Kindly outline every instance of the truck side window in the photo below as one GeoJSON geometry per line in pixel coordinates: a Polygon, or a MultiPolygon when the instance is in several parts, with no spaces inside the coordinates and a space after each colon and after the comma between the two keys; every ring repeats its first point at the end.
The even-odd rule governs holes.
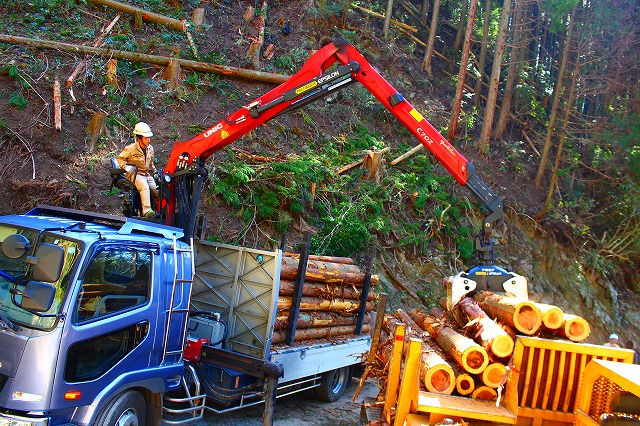
{"type": "Polygon", "coordinates": [[[139,251],[132,248],[115,247],[117,248],[107,248],[98,252],[91,261],[82,280],[82,286],[78,296],[76,322],[81,323],[131,309],[144,304],[149,300],[149,293],[151,274],[151,253],[139,251]]]}

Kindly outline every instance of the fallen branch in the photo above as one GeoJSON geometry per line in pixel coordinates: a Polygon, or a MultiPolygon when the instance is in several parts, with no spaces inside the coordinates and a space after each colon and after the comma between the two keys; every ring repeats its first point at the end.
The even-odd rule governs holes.
{"type": "Polygon", "coordinates": [[[197,71],[214,73],[276,84],[280,84],[288,80],[289,76],[284,75],[225,66],[196,61],[179,59],[168,57],[94,47],[77,45],[66,43],[44,40],[39,40],[16,36],[12,36],[4,34],[0,34],[0,42],[4,43],[15,44],[38,48],[55,50],[77,54],[90,54],[128,60],[136,62],[141,62],[164,66],[168,65],[171,60],[175,60],[179,61],[181,67],[191,69],[197,71]]]}
{"type": "Polygon", "coordinates": [[[421,144],[420,144],[395,159],[391,161],[390,165],[395,165],[407,158],[420,151],[425,147],[421,144]]]}
{"type": "Polygon", "coordinates": [[[61,108],[61,96],[60,83],[58,78],[55,78],[53,88],[53,94],[54,116],[54,128],[59,131],[62,129],[61,108]]]}

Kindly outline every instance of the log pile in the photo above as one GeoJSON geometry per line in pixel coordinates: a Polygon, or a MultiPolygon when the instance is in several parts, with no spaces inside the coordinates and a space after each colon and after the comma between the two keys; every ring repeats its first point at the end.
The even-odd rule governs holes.
{"type": "MultiPolygon", "coordinates": [[[[488,292],[482,290],[471,297],[465,297],[450,310],[446,311],[438,307],[430,309],[428,314],[415,308],[407,313],[401,310],[385,315],[384,332],[381,337],[380,351],[377,358],[379,362],[388,364],[393,337],[397,325],[405,327],[405,342],[415,338],[423,340],[420,364],[420,385],[423,390],[445,394],[455,394],[476,399],[495,400],[500,393],[509,372],[509,365],[514,349],[517,334],[550,338],[563,338],[578,342],[586,339],[589,334],[589,325],[583,318],[564,313],[558,306],[521,300],[488,292]]],[[[382,367],[376,369],[383,378],[380,382],[384,385],[387,371],[382,367]]]]}
{"type": "MultiPolygon", "coordinates": [[[[311,255],[308,259],[302,288],[294,337],[295,342],[306,340],[343,338],[355,333],[366,274],[349,258],[311,255]]],[[[295,299],[295,286],[299,266],[300,256],[292,253],[284,253],[281,264],[280,279],[280,287],[277,306],[278,313],[274,325],[273,344],[284,344],[286,337],[290,315],[295,299]]],[[[371,317],[370,313],[375,307],[375,294],[370,290],[367,296],[365,312],[362,324],[362,334],[369,334],[371,317]]],[[[372,287],[379,281],[379,276],[373,275],[369,278],[372,287]]]]}

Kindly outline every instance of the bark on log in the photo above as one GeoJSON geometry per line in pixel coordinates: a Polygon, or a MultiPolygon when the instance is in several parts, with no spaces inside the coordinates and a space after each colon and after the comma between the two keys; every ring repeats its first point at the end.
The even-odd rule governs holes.
{"type": "Polygon", "coordinates": [[[481,379],[483,384],[491,388],[496,388],[501,385],[504,381],[507,373],[507,369],[505,365],[500,363],[495,362],[489,364],[481,374],[481,379]]]}
{"type": "Polygon", "coordinates": [[[481,307],[489,316],[514,328],[524,334],[529,335],[535,334],[539,329],[542,323],[542,315],[540,311],[533,302],[503,296],[486,291],[477,292],[474,297],[481,307]]]}
{"type": "Polygon", "coordinates": [[[412,309],[408,314],[418,325],[420,327],[426,331],[435,339],[439,333],[442,328],[444,327],[444,323],[438,319],[432,316],[424,314],[416,309],[412,309]]]}
{"type": "MultiPolygon", "coordinates": [[[[353,287],[331,285],[327,283],[305,282],[303,285],[302,296],[319,297],[329,299],[352,299],[359,300],[361,293],[357,288],[353,287]]],[[[287,280],[281,280],[279,295],[282,296],[293,296],[294,292],[295,281],[287,280]]],[[[374,292],[369,292],[367,299],[368,301],[372,301],[376,298],[374,292]]]]}
{"type": "Polygon", "coordinates": [[[473,399],[492,401],[497,400],[497,391],[494,389],[484,385],[479,386],[473,391],[472,396],[473,399]]]}
{"type": "Polygon", "coordinates": [[[56,130],[60,131],[62,127],[61,110],[61,94],[60,83],[58,79],[59,78],[55,78],[53,88],[53,94],[54,116],[54,126],[56,130]]]}
{"type": "Polygon", "coordinates": [[[574,342],[580,342],[585,340],[590,335],[590,325],[584,318],[569,314],[564,314],[564,320],[563,324],[556,332],[557,334],[574,342]]]}
{"type": "Polygon", "coordinates": [[[485,349],[470,339],[458,333],[450,327],[446,326],[434,317],[424,314],[415,309],[409,312],[409,316],[414,319],[416,323],[428,332],[436,340],[437,344],[461,366],[466,371],[473,374],[479,374],[485,369],[489,362],[489,358],[485,349]]]}
{"type": "MultiPolygon", "coordinates": [[[[294,339],[297,341],[321,339],[330,339],[342,336],[351,335],[355,333],[355,326],[338,326],[336,327],[322,327],[296,330],[294,339]]],[[[285,340],[286,334],[286,330],[274,330],[272,344],[282,344],[285,340]]],[[[370,332],[370,326],[368,324],[363,326],[362,331],[364,335],[370,332]]]]}
{"type": "Polygon", "coordinates": [[[476,340],[489,352],[500,358],[510,356],[514,348],[514,341],[510,335],[498,324],[491,319],[481,308],[475,300],[465,297],[453,308],[453,314],[460,326],[469,330],[476,340]]]}
{"type": "Polygon", "coordinates": [[[187,22],[175,19],[159,14],[112,0],[87,0],[91,3],[108,7],[114,10],[134,16],[141,16],[142,20],[154,23],[161,24],[180,32],[186,31],[188,26],[187,22]]]}
{"type": "MultiPolygon", "coordinates": [[[[76,54],[87,54],[98,55],[133,61],[165,66],[172,60],[176,60],[176,58],[109,49],[44,40],[39,40],[22,37],[0,34],[0,42],[4,43],[24,45],[30,47],[55,50],[76,54]]],[[[271,73],[231,67],[196,61],[179,59],[181,67],[202,72],[207,72],[259,81],[276,84],[280,84],[288,80],[289,76],[271,73]]]]}
{"type": "MultiPolygon", "coordinates": [[[[359,301],[357,300],[346,299],[342,300],[330,300],[314,297],[302,297],[300,305],[300,311],[321,311],[344,312],[348,313],[357,312],[359,308],[359,301]]],[[[277,308],[279,311],[292,308],[292,297],[280,296],[279,295],[278,300],[277,308]]],[[[374,304],[371,302],[367,302],[366,311],[369,312],[374,309],[374,304]]]]}
{"type": "MultiPolygon", "coordinates": [[[[355,325],[357,319],[355,315],[341,315],[335,312],[300,312],[297,323],[297,328],[302,329],[319,327],[346,326],[355,325]]],[[[286,330],[288,323],[289,315],[281,315],[276,318],[274,325],[274,329],[279,330],[286,330]]],[[[371,318],[371,314],[366,314],[364,321],[365,325],[369,323],[371,318]]]]}
{"type": "MultiPolygon", "coordinates": [[[[326,283],[362,285],[366,274],[355,265],[333,263],[311,260],[307,264],[307,268],[305,277],[305,281],[317,281],[326,283]]],[[[291,257],[283,257],[281,267],[280,278],[284,280],[294,280],[297,276],[298,266],[299,260],[291,257]]],[[[379,282],[379,277],[375,275],[371,275],[371,285],[373,286],[379,282]]]]}
{"type": "MultiPolygon", "coordinates": [[[[320,261],[329,263],[348,264],[354,264],[353,258],[348,257],[326,256],[316,255],[309,255],[307,260],[314,261],[320,261]]],[[[300,255],[296,253],[284,252],[283,254],[283,258],[287,257],[292,258],[299,260],[300,255]]]]}
{"type": "Polygon", "coordinates": [[[558,307],[554,305],[538,303],[534,302],[535,306],[539,309],[542,315],[542,325],[547,329],[552,330],[556,330],[560,328],[564,322],[564,314],[562,310],[558,307]]]}
{"type": "Polygon", "coordinates": [[[412,330],[421,335],[427,329],[424,329],[409,315],[401,309],[398,309],[395,314],[396,319],[397,318],[405,324],[412,330]]]}
{"type": "Polygon", "coordinates": [[[487,353],[484,348],[479,345],[472,340],[458,333],[450,327],[444,327],[437,336],[436,340],[439,346],[448,354],[466,371],[472,374],[479,374],[485,369],[489,362],[489,358],[487,353]]]}

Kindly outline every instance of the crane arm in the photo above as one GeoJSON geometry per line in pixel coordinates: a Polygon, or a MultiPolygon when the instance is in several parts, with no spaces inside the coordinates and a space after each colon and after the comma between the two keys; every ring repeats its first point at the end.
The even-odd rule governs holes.
{"type": "Polygon", "coordinates": [[[355,47],[341,39],[327,44],[310,56],[301,69],[288,80],[247,105],[234,112],[190,140],[176,143],[164,170],[168,192],[162,201],[161,210],[167,224],[182,227],[187,235],[192,235],[195,225],[195,213],[202,183],[206,173],[204,162],[217,151],[269,120],[285,112],[298,108],[343,88],[358,81],[377,98],[436,158],[460,184],[466,186],[490,211],[476,240],[476,249],[483,264],[493,264],[493,252],[491,240],[491,232],[495,224],[503,220],[503,209],[502,198],[494,194],[475,173],[472,164],[450,143],[398,92],[371,65],[355,47]]]}

